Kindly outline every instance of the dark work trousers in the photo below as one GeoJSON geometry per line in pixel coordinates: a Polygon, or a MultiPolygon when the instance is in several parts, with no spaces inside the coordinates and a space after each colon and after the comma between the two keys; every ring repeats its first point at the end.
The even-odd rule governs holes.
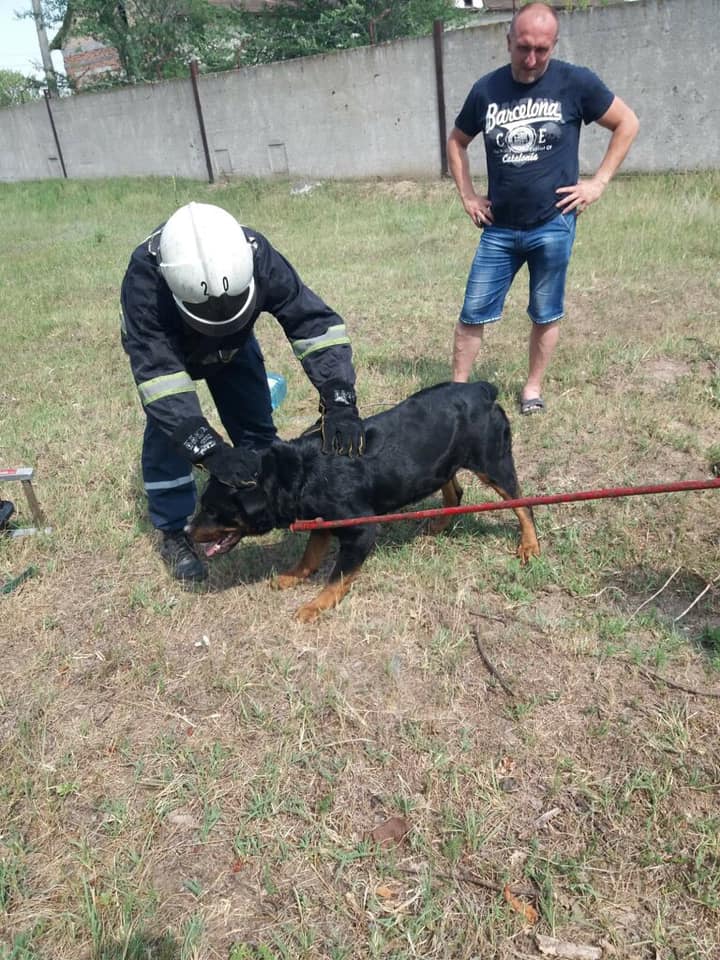
{"type": "MultiPolygon", "coordinates": [[[[263,357],[255,336],[251,336],[246,345],[233,356],[228,362],[208,367],[209,373],[205,379],[225,430],[235,446],[243,445],[256,449],[268,446],[277,435],[272,416],[271,400],[263,357]]],[[[162,530],[181,530],[195,510],[196,490],[191,464],[171,443],[167,435],[148,416],[144,435],[141,461],[144,487],[148,500],[149,515],[153,526],[162,530]]]]}

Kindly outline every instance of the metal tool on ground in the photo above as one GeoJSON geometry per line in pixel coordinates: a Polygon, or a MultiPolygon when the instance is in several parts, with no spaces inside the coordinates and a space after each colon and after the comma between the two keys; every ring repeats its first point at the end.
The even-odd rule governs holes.
{"type": "Polygon", "coordinates": [[[51,532],[51,528],[45,527],[46,519],[39,503],[32,484],[35,469],[31,467],[18,467],[14,468],[0,468],[0,483],[11,481],[19,481],[22,486],[35,526],[31,527],[8,526],[3,532],[12,537],[18,537],[33,534],[39,532],[51,532]]]}
{"type": "Polygon", "coordinates": [[[385,523],[413,519],[423,519],[435,517],[459,515],[468,513],[571,502],[576,501],[646,495],[716,488],[720,487],[720,478],[712,480],[682,481],[665,484],[621,487],[589,490],[572,493],[534,496],[463,506],[437,508],[399,513],[332,520],[317,518],[310,520],[297,520],[288,527],[293,532],[298,532],[360,525],[371,523],[385,523]]]}

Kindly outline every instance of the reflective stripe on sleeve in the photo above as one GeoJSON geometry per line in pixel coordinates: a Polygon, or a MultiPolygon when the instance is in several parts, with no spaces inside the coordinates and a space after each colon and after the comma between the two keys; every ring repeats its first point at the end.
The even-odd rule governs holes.
{"type": "Polygon", "coordinates": [[[147,491],[172,489],[192,484],[194,482],[192,474],[187,474],[189,475],[168,481],[144,482],[144,490],[147,491]]]}
{"type": "Polygon", "coordinates": [[[294,354],[298,360],[302,361],[307,355],[318,350],[337,345],[350,345],[351,342],[347,334],[345,324],[331,326],[324,334],[317,337],[292,341],[292,347],[294,354]]]}
{"type": "Polygon", "coordinates": [[[162,376],[138,384],[138,389],[142,402],[146,406],[160,399],[177,394],[195,391],[195,386],[189,375],[184,371],[180,371],[162,376]]]}

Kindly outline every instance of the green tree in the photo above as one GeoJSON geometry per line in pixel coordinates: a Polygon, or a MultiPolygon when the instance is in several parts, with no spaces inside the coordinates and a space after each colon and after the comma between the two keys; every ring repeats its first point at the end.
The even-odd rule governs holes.
{"type": "Polygon", "coordinates": [[[256,14],[246,13],[238,2],[224,7],[204,0],[42,0],[44,23],[61,27],[52,45],[60,46],[65,36],[89,36],[118,50],[123,75],[103,78],[102,83],[133,83],[187,75],[189,61],[197,58],[204,73],[225,70],[245,64],[265,63],[429,33],[436,18],[449,23],[467,20],[467,13],[454,7],[452,0],[285,0],[256,14]]]}
{"type": "Polygon", "coordinates": [[[122,76],[113,78],[108,82],[143,82],[187,75],[188,63],[194,59],[218,61],[218,48],[224,42],[224,60],[220,58],[221,68],[232,64],[236,42],[234,33],[241,34],[242,30],[232,10],[212,5],[205,0],[69,0],[46,0],[42,7],[46,23],[61,24],[59,40],[74,35],[89,36],[117,50],[122,69],[122,76]]]}
{"type": "Polygon", "coordinates": [[[348,48],[431,33],[434,20],[441,19],[447,24],[467,22],[467,12],[454,6],[452,0],[304,0],[300,2],[287,0],[257,14],[239,13],[247,34],[241,52],[241,62],[248,64],[268,62],[321,53],[341,48],[348,48]]]}
{"type": "Polygon", "coordinates": [[[5,107],[10,105],[26,103],[41,97],[42,84],[37,80],[15,71],[0,69],[0,107],[5,107]]]}

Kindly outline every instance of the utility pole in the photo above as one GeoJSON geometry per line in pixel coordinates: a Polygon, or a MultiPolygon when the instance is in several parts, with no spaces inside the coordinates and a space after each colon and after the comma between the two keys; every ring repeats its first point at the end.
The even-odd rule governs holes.
{"type": "Polygon", "coordinates": [[[58,96],[58,87],[56,75],[52,63],[45,27],[45,22],[41,5],[41,0],[32,0],[33,20],[34,18],[41,53],[42,61],[46,79],[49,96],[54,97],[58,96]]]}

